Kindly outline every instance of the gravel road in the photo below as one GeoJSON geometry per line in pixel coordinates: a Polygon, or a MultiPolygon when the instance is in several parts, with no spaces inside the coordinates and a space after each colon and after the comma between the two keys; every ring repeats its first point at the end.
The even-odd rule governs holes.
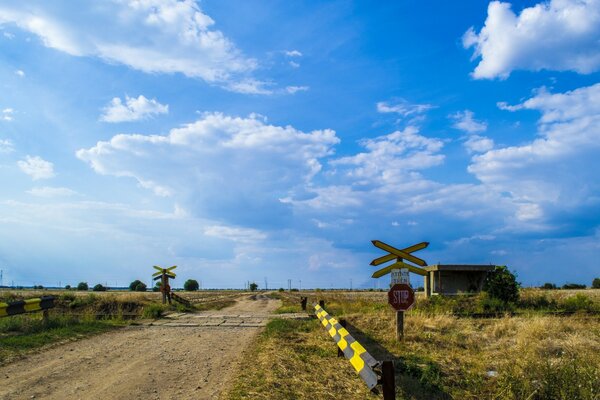
{"type": "Polygon", "coordinates": [[[0,399],[212,399],[216,399],[231,380],[240,360],[241,352],[250,344],[261,328],[255,324],[247,326],[199,326],[190,322],[199,320],[201,316],[225,314],[238,314],[259,321],[275,309],[280,302],[258,295],[239,299],[235,305],[219,311],[188,315],[178,315],[176,322],[170,325],[155,325],[131,326],[120,330],[57,346],[0,368],[0,399]]]}

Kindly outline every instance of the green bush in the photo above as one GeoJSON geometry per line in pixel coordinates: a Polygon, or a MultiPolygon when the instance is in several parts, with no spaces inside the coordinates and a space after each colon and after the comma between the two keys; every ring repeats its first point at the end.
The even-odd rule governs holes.
{"type": "Polygon", "coordinates": [[[595,278],[592,283],[592,288],[596,289],[600,289],[600,278],[595,278]]]}
{"type": "Polygon", "coordinates": [[[90,288],[89,287],[87,283],[88,282],[80,282],[77,286],[77,290],[82,291],[86,291],[90,288]]]}
{"type": "Polygon", "coordinates": [[[92,290],[96,292],[100,292],[108,290],[107,289],[107,288],[101,284],[98,284],[94,286],[92,290]]]}
{"type": "Polygon", "coordinates": [[[489,273],[486,278],[482,289],[488,293],[489,297],[498,299],[506,303],[513,303],[519,301],[519,291],[520,285],[516,280],[516,275],[510,272],[506,266],[496,266],[494,270],[489,273]]]}
{"type": "Polygon", "coordinates": [[[145,318],[151,318],[156,319],[161,317],[164,312],[166,308],[165,306],[160,304],[153,303],[144,307],[142,315],[145,318]]]}
{"type": "Polygon", "coordinates": [[[139,280],[134,280],[134,281],[130,283],[129,288],[132,291],[144,292],[148,289],[147,288],[146,284],[139,280]]]}
{"type": "Polygon", "coordinates": [[[184,290],[189,291],[197,291],[199,288],[199,284],[197,280],[191,279],[189,279],[185,281],[184,286],[184,290]]]}
{"type": "Polygon", "coordinates": [[[543,283],[545,284],[540,287],[541,289],[552,290],[557,289],[557,286],[555,284],[551,283],[543,283]]]}
{"type": "Polygon", "coordinates": [[[258,288],[258,284],[257,284],[254,282],[249,285],[250,292],[251,291],[256,291],[258,288]]]}
{"type": "Polygon", "coordinates": [[[284,292],[284,289],[283,288],[279,288],[278,291],[280,292],[284,292]]]}
{"type": "Polygon", "coordinates": [[[593,300],[583,294],[579,293],[572,297],[565,299],[562,305],[566,311],[572,312],[581,311],[595,311],[595,306],[593,300]]]}

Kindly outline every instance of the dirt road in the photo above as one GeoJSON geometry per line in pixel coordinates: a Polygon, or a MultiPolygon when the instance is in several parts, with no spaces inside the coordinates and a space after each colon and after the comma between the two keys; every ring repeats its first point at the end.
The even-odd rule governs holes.
{"type": "Polygon", "coordinates": [[[133,326],[117,331],[62,345],[0,368],[0,399],[216,399],[231,379],[244,349],[249,345],[272,311],[278,306],[278,300],[271,300],[263,296],[243,297],[234,306],[215,312],[207,312],[199,314],[178,314],[170,321],[160,321],[158,325],[133,326]]]}

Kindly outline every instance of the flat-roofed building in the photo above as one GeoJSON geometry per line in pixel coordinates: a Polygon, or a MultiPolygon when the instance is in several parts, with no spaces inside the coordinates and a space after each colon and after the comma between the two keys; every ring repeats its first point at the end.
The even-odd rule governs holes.
{"type": "Polygon", "coordinates": [[[482,290],[484,281],[488,273],[494,270],[496,266],[490,265],[450,265],[438,264],[427,266],[423,268],[428,274],[424,277],[424,290],[427,297],[434,295],[454,295],[464,293],[477,293],[482,290]]]}

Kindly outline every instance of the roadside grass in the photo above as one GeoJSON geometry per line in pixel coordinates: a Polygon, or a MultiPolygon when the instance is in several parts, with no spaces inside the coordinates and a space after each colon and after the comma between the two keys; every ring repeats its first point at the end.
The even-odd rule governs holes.
{"type": "MultiPolygon", "coordinates": [[[[0,318],[0,364],[8,362],[25,354],[51,344],[86,337],[133,324],[139,319],[159,319],[166,311],[191,312],[212,309],[221,309],[236,302],[217,293],[211,293],[207,298],[207,302],[196,304],[190,307],[175,302],[171,305],[160,304],[160,297],[152,293],[127,292],[97,293],[66,291],[62,292],[20,291],[0,291],[0,301],[6,302],[49,295],[56,296],[56,307],[49,310],[49,319],[44,323],[41,312],[30,313],[0,318]]],[[[198,293],[194,298],[198,299],[202,296],[198,293]]]]}
{"type": "MultiPolygon", "coordinates": [[[[396,342],[394,313],[387,304],[385,294],[366,292],[323,292],[309,294],[308,312],[312,312],[312,304],[321,298],[326,301],[325,310],[338,319],[346,319],[349,332],[378,360],[394,360],[398,399],[495,399],[502,400],[531,399],[600,399],[600,317],[590,312],[598,309],[600,298],[592,291],[542,291],[535,289],[523,291],[520,303],[513,306],[521,313],[514,316],[507,315],[497,318],[466,318],[453,315],[458,309],[468,309],[466,303],[485,301],[485,296],[441,298],[434,300],[419,298],[417,307],[405,314],[405,336],[402,342],[396,342]],[[571,315],[544,314],[558,310],[575,312],[571,315]]],[[[255,345],[246,351],[241,371],[232,391],[223,398],[236,399],[305,399],[374,398],[345,358],[337,358],[335,344],[323,327],[316,321],[275,320],[269,323],[255,345]]],[[[291,293],[278,293],[282,303],[280,310],[299,309],[299,295],[291,293]]]]}

